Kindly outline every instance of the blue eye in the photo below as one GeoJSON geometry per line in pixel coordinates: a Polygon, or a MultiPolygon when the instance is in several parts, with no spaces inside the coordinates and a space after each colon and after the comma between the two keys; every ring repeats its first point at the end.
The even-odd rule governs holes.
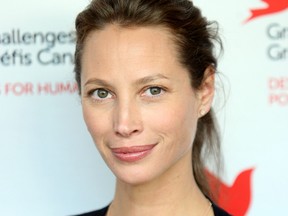
{"type": "Polygon", "coordinates": [[[98,100],[100,100],[112,98],[112,96],[110,92],[104,89],[96,89],[94,92],[93,90],[92,97],[98,100]]]}

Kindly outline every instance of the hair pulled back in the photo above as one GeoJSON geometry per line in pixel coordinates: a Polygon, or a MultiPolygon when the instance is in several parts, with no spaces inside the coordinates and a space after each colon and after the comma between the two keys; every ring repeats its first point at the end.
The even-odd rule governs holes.
{"type": "MultiPolygon", "coordinates": [[[[213,27],[213,23],[208,21],[202,16],[201,11],[188,0],[92,0],[88,7],[79,14],[76,19],[76,32],[77,36],[75,56],[75,76],[79,89],[79,93],[81,93],[81,61],[83,49],[87,37],[91,32],[103,29],[109,24],[114,24],[124,28],[134,27],[155,26],[159,26],[167,28],[171,33],[177,47],[179,60],[188,71],[191,79],[191,84],[194,89],[199,89],[203,81],[205,69],[212,66],[214,74],[217,67],[217,60],[214,53],[214,42],[219,42],[221,48],[221,42],[217,35],[217,28],[213,27]]],[[[216,122],[212,108],[207,114],[198,120],[197,129],[192,151],[192,162],[194,177],[201,191],[206,195],[210,195],[209,189],[204,171],[205,162],[209,155],[214,157],[217,166],[219,169],[220,148],[219,139],[216,122]]]]}

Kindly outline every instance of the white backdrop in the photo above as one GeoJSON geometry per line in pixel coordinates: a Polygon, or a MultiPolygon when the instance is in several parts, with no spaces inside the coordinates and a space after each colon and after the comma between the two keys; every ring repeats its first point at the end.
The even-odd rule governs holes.
{"type": "MultiPolygon", "coordinates": [[[[83,122],[80,103],[75,86],[72,59],[74,48],[74,20],[77,13],[87,5],[88,0],[37,1],[33,0],[2,0],[0,11],[0,215],[11,216],[25,215],[30,216],[48,215],[59,216],[75,214],[102,207],[112,199],[114,188],[114,178],[100,158],[83,122]]],[[[247,205],[249,210],[241,215],[275,215],[286,212],[286,202],[288,175],[286,171],[288,146],[288,21],[288,2],[281,0],[270,0],[270,8],[266,3],[256,0],[228,1],[194,0],[195,4],[199,6],[208,18],[219,22],[225,50],[224,56],[220,60],[219,69],[224,77],[226,100],[225,108],[217,108],[222,131],[226,174],[220,179],[229,188],[241,172],[253,168],[251,179],[242,184],[246,187],[251,181],[251,188],[243,197],[252,196],[247,205]],[[244,23],[251,15],[250,9],[269,8],[262,15],[244,23]]],[[[219,88],[219,98],[214,104],[223,104],[223,93],[219,88]]],[[[238,198],[239,206],[244,198],[238,198]]]]}

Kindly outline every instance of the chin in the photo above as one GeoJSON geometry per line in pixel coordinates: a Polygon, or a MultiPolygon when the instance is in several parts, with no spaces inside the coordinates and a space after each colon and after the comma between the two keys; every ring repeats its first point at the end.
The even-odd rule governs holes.
{"type": "Polygon", "coordinates": [[[119,181],[123,183],[131,186],[136,186],[134,187],[146,184],[149,182],[149,179],[145,178],[138,178],[136,179],[132,177],[133,178],[118,178],[117,176],[117,181],[119,181]]]}
{"type": "Polygon", "coordinates": [[[157,176],[154,176],[151,169],[145,169],[142,167],[136,166],[134,167],[126,167],[116,171],[117,170],[113,171],[113,172],[117,179],[117,181],[134,186],[137,186],[145,184],[151,182],[157,176]]]}

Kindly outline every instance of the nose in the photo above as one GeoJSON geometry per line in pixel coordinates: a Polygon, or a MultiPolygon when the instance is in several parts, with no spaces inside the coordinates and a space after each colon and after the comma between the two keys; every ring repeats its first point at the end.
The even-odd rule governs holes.
{"type": "Polygon", "coordinates": [[[119,136],[127,138],[140,133],[143,131],[142,117],[141,114],[140,109],[136,102],[126,101],[120,101],[122,102],[118,102],[116,108],[115,106],[114,115],[114,120],[113,124],[114,130],[117,136],[119,136]]]}

